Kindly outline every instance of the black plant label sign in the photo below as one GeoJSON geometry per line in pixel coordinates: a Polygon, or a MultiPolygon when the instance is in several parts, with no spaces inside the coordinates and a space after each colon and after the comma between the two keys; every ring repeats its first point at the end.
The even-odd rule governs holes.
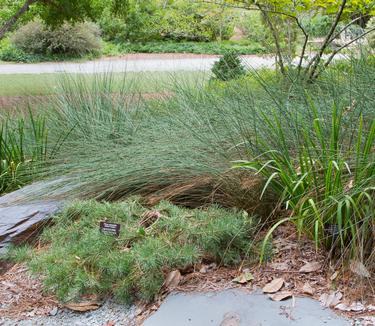
{"type": "Polygon", "coordinates": [[[120,233],[120,224],[108,222],[106,221],[101,221],[100,224],[100,230],[102,233],[112,235],[118,237],[120,233]]]}

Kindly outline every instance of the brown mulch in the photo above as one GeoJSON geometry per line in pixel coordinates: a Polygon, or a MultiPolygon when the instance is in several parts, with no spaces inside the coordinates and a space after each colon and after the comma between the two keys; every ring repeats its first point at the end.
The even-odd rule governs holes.
{"type": "MultiPolygon", "coordinates": [[[[341,302],[349,305],[354,302],[361,302],[367,307],[375,308],[375,291],[368,291],[368,283],[363,283],[351,273],[343,271],[330,264],[327,253],[322,250],[316,250],[315,245],[312,241],[304,237],[298,238],[295,228],[291,225],[280,226],[274,233],[273,248],[273,256],[270,262],[261,265],[252,263],[247,266],[245,261],[240,268],[229,268],[212,264],[195,266],[193,270],[183,275],[179,285],[172,290],[180,292],[200,292],[225,290],[235,288],[240,288],[251,292],[262,289],[265,285],[277,278],[281,278],[285,281],[281,290],[291,292],[293,296],[308,297],[319,300],[323,294],[338,293],[342,294],[341,302]],[[232,281],[244,272],[249,272],[253,275],[254,279],[244,284],[239,284],[232,281]],[[306,273],[299,270],[307,263],[318,263],[321,267],[315,271],[306,273]],[[310,293],[305,292],[308,287],[310,293]]],[[[138,317],[139,325],[151,314],[157,310],[169,291],[164,291],[154,303],[142,307],[138,317]]],[[[350,318],[363,319],[362,325],[373,325],[366,322],[367,318],[375,318],[375,310],[366,309],[355,312],[345,312],[334,308],[335,312],[350,318]]]]}
{"type": "Polygon", "coordinates": [[[14,266],[14,263],[12,263],[8,261],[0,259],[0,278],[1,276],[1,275],[5,274],[10,268],[14,266]]]}
{"type": "Polygon", "coordinates": [[[54,297],[43,294],[41,282],[37,279],[32,277],[28,272],[27,267],[23,264],[16,264],[4,274],[0,276],[0,316],[4,318],[9,318],[22,319],[35,316],[47,315],[50,310],[59,305],[54,297]]]}

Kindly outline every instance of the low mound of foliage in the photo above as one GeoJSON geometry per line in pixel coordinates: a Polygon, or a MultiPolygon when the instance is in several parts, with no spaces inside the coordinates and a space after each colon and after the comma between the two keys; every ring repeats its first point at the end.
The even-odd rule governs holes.
{"type": "Polygon", "coordinates": [[[63,301],[74,300],[85,294],[114,295],[122,301],[130,301],[136,299],[152,300],[161,289],[166,275],[171,271],[177,269],[185,270],[201,262],[215,262],[219,265],[228,265],[237,264],[253,254],[252,247],[256,227],[255,220],[242,211],[226,210],[215,207],[191,210],[180,208],[167,202],[162,202],[150,210],[142,206],[137,199],[131,198],[124,202],[111,204],[92,201],[73,202],[60,214],[54,218],[54,225],[44,231],[41,240],[42,250],[36,251],[15,248],[9,255],[15,259],[28,259],[32,271],[43,275],[43,281],[47,290],[54,293],[63,301]],[[119,237],[102,233],[99,229],[99,223],[104,220],[121,224],[119,237]]]}
{"type": "Polygon", "coordinates": [[[233,52],[226,52],[221,59],[213,64],[212,72],[215,78],[220,80],[225,81],[238,78],[246,74],[245,68],[242,63],[237,53],[233,52]]]}
{"type": "Polygon", "coordinates": [[[67,58],[87,56],[87,55],[96,56],[100,54],[101,48],[100,32],[97,26],[92,23],[79,23],[72,25],[66,23],[59,27],[54,28],[48,27],[37,21],[33,21],[23,26],[14,33],[10,39],[10,44],[4,44],[0,55],[2,60],[9,61],[22,61],[27,62],[47,60],[55,60],[67,58]]]}

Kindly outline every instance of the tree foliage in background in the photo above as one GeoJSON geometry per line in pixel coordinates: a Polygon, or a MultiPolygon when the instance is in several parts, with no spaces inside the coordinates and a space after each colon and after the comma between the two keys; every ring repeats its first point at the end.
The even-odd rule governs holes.
{"type": "Polygon", "coordinates": [[[66,22],[81,22],[87,19],[95,20],[100,16],[105,7],[109,7],[114,15],[124,15],[128,8],[128,0],[112,0],[108,1],[92,0],[6,0],[0,0],[0,39],[4,37],[6,33],[10,31],[16,26],[18,22],[23,22],[31,20],[38,17],[48,24],[53,26],[57,26],[66,22]]]}
{"type": "Polygon", "coordinates": [[[251,10],[256,10],[261,12],[263,19],[272,36],[278,65],[282,73],[286,73],[286,64],[291,62],[293,55],[293,43],[296,38],[294,31],[299,31],[303,36],[303,43],[297,66],[298,74],[302,70],[303,66],[306,73],[306,77],[310,80],[315,79],[332,61],[336,54],[364,36],[373,32],[375,28],[372,28],[354,38],[347,43],[342,45],[331,53],[326,61],[323,62],[323,56],[333,41],[354,24],[362,24],[375,14],[375,1],[371,0],[296,0],[227,0],[223,1],[207,0],[205,2],[213,3],[251,10]],[[311,58],[306,59],[306,53],[307,45],[312,35],[308,31],[303,22],[307,16],[311,16],[322,14],[333,16],[327,32],[325,33],[323,42],[315,55],[311,58]],[[285,52],[285,33],[287,33],[287,41],[288,45],[285,52]],[[288,26],[287,30],[284,26],[288,26]]]}
{"type": "Polygon", "coordinates": [[[129,41],[171,40],[178,41],[184,40],[189,41],[210,41],[218,39],[228,39],[231,35],[233,31],[233,20],[235,16],[232,10],[207,4],[200,4],[182,0],[169,1],[151,0],[140,1],[130,0],[128,4],[128,9],[125,16],[114,18],[110,8],[105,8],[102,16],[99,22],[103,32],[103,37],[108,40],[120,42],[129,41]]]}
{"type": "MultiPolygon", "coordinates": [[[[373,33],[368,36],[368,40],[370,47],[375,49],[375,33],[373,33]]],[[[375,17],[371,18],[367,25],[367,29],[370,30],[374,28],[375,28],[375,17]]]]}

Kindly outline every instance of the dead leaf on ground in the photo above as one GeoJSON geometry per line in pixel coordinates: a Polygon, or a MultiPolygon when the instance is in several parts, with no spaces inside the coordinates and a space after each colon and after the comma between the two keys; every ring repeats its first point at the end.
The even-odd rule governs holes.
{"type": "Polygon", "coordinates": [[[279,263],[271,263],[269,266],[273,269],[277,270],[284,271],[289,269],[289,265],[287,263],[283,262],[279,263]]]}
{"type": "Polygon", "coordinates": [[[349,306],[351,311],[360,312],[360,311],[364,311],[366,309],[364,305],[360,302],[354,302],[349,306]]]}
{"type": "Polygon", "coordinates": [[[335,309],[337,309],[341,311],[350,311],[350,309],[348,305],[344,303],[341,303],[337,305],[336,304],[335,309]]]}
{"type": "Polygon", "coordinates": [[[325,293],[320,296],[319,301],[320,301],[322,306],[327,307],[335,306],[339,304],[343,296],[341,292],[332,292],[330,293],[325,293]]]}
{"type": "Polygon", "coordinates": [[[358,261],[352,261],[350,265],[350,270],[354,273],[362,277],[369,278],[371,276],[369,272],[362,262],[358,261]]]}
{"type": "Polygon", "coordinates": [[[243,272],[242,274],[237,277],[233,279],[233,283],[234,282],[242,284],[248,283],[250,281],[254,279],[254,277],[252,273],[248,272],[243,272]]]}
{"type": "Polygon", "coordinates": [[[311,286],[309,282],[307,282],[303,285],[302,289],[303,293],[311,295],[314,295],[315,291],[315,289],[311,286]]]}
{"type": "Polygon", "coordinates": [[[336,271],[330,276],[330,280],[332,281],[336,279],[338,275],[338,271],[336,271]]]}
{"type": "Polygon", "coordinates": [[[284,284],[284,279],[282,278],[277,278],[273,280],[269,283],[267,284],[263,287],[263,292],[266,293],[273,293],[277,292],[281,289],[284,284]]]}
{"type": "Polygon", "coordinates": [[[84,312],[98,309],[101,305],[98,302],[94,301],[87,301],[83,302],[73,303],[68,303],[63,306],[71,310],[79,312],[84,312]]]}
{"type": "Polygon", "coordinates": [[[353,303],[349,305],[344,303],[337,304],[334,308],[342,311],[349,311],[358,312],[366,310],[366,307],[360,302],[353,302],[353,303]]]}
{"type": "Polygon", "coordinates": [[[281,291],[274,294],[270,294],[269,297],[271,299],[274,301],[281,301],[286,299],[292,297],[292,292],[288,291],[281,291]]]}
{"type": "Polygon", "coordinates": [[[214,270],[217,268],[217,264],[216,263],[212,263],[208,265],[202,265],[199,271],[200,273],[205,274],[214,270]]]}
{"type": "Polygon", "coordinates": [[[173,270],[175,271],[171,271],[167,276],[164,283],[164,287],[171,290],[172,289],[176,288],[179,284],[181,280],[181,274],[179,270],[173,270]]]}
{"type": "Polygon", "coordinates": [[[317,271],[321,269],[321,263],[317,262],[308,262],[300,268],[299,272],[308,273],[317,271]]]}

